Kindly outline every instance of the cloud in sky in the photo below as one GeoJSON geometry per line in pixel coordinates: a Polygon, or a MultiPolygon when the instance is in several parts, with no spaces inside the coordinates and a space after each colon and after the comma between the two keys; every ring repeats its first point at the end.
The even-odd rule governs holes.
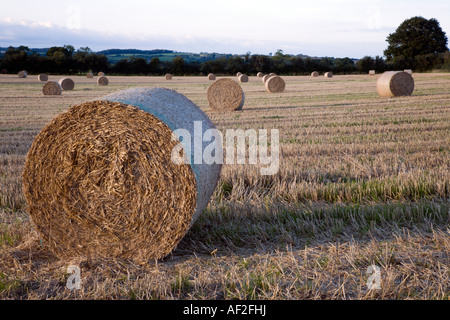
{"type": "Polygon", "coordinates": [[[4,0],[0,14],[0,46],[21,45],[32,47],[45,47],[68,44],[78,47],[88,46],[95,51],[111,48],[168,49],[179,51],[201,52],[244,53],[248,51],[266,54],[281,48],[285,53],[359,58],[365,55],[382,55],[386,45],[386,38],[403,20],[415,15],[438,18],[445,32],[450,28],[450,5],[447,1],[429,0],[426,6],[420,5],[421,12],[416,12],[421,0],[401,0],[394,2],[387,0],[324,0],[319,2],[291,0],[279,0],[275,2],[266,0],[230,0],[221,2],[205,0],[168,0],[162,1],[142,0],[112,1],[100,0],[80,0],[76,2],[44,1],[46,5],[32,0],[12,1],[4,0]]]}

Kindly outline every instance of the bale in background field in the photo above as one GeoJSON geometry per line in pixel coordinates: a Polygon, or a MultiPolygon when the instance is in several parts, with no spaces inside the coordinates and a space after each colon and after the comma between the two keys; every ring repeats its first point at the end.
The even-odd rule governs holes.
{"type": "Polygon", "coordinates": [[[264,73],[260,72],[258,72],[257,75],[257,77],[262,78],[264,75],[264,73]]]}
{"type": "Polygon", "coordinates": [[[374,70],[369,70],[369,75],[375,75],[376,73],[376,71],[374,70]]]}
{"type": "Polygon", "coordinates": [[[104,77],[105,75],[105,73],[103,72],[98,72],[97,76],[100,77],[104,77]]]}
{"type": "Polygon", "coordinates": [[[244,82],[248,82],[249,80],[248,76],[245,74],[241,74],[238,78],[239,82],[244,83],[244,82]]]}
{"type": "Polygon", "coordinates": [[[267,74],[263,76],[262,79],[262,83],[264,83],[265,84],[267,80],[271,77],[270,74],[267,74]]]}
{"type": "Polygon", "coordinates": [[[311,76],[314,77],[318,77],[319,76],[319,72],[315,71],[311,73],[311,76]]]}
{"type": "Polygon", "coordinates": [[[166,73],[168,74],[165,74],[165,79],[168,80],[172,80],[173,77],[172,76],[170,73],[166,73]]]}
{"type": "Polygon", "coordinates": [[[244,93],[240,85],[236,81],[227,78],[223,78],[216,81],[208,88],[207,93],[207,97],[209,104],[210,108],[216,111],[228,111],[241,110],[244,104],[245,98],[244,93]]]}
{"type": "Polygon", "coordinates": [[[333,73],[331,72],[326,72],[324,75],[325,78],[332,78],[333,77],[333,73]]]}
{"type": "Polygon", "coordinates": [[[267,92],[272,93],[279,93],[284,92],[285,88],[285,83],[283,79],[281,77],[277,76],[272,76],[266,81],[265,86],[267,92]]]}
{"type": "Polygon", "coordinates": [[[21,78],[26,78],[28,74],[27,71],[23,70],[18,72],[18,77],[21,78]]]}
{"type": "Polygon", "coordinates": [[[61,94],[63,90],[61,86],[58,82],[54,81],[48,81],[43,87],[43,94],[46,95],[61,95],[61,94]]]}
{"type": "Polygon", "coordinates": [[[39,74],[38,76],[38,80],[41,81],[45,82],[48,81],[48,75],[46,74],[39,74]]]}
{"type": "Polygon", "coordinates": [[[377,83],[377,90],[380,96],[385,97],[408,96],[412,94],[414,90],[414,80],[410,74],[406,72],[402,71],[389,71],[384,73],[378,78],[377,83]]]}
{"type": "Polygon", "coordinates": [[[90,72],[86,74],[86,77],[89,78],[93,78],[94,76],[92,72],[90,72]]]}
{"type": "Polygon", "coordinates": [[[240,72],[239,71],[236,75],[236,77],[238,77],[243,74],[240,72]]]}
{"type": "Polygon", "coordinates": [[[105,86],[109,84],[109,81],[107,77],[103,76],[98,78],[97,79],[97,84],[100,86],[105,86]]]}
{"type": "Polygon", "coordinates": [[[72,79],[68,78],[63,78],[58,81],[64,91],[73,90],[75,85],[74,81],[72,79]]]}
{"type": "MultiPolygon", "coordinates": [[[[172,90],[159,88],[134,88],[108,95],[100,100],[87,102],[73,106],[52,120],[36,137],[28,153],[23,174],[23,187],[30,216],[45,245],[61,259],[71,259],[80,257],[95,258],[128,258],[141,262],[164,257],[172,251],[207,205],[220,177],[221,164],[192,161],[186,153],[180,142],[175,130],[182,129],[194,137],[194,130],[201,123],[200,135],[215,127],[203,111],[184,96],[172,90]],[[174,154],[187,161],[176,163],[173,158],[174,154]]],[[[212,145],[209,141],[200,143],[200,152],[212,145]]],[[[216,151],[222,148],[221,142],[215,141],[216,151]]],[[[183,134],[183,144],[190,143],[183,134]]]]}
{"type": "Polygon", "coordinates": [[[216,76],[212,73],[208,74],[208,80],[216,80],[216,76]]]}

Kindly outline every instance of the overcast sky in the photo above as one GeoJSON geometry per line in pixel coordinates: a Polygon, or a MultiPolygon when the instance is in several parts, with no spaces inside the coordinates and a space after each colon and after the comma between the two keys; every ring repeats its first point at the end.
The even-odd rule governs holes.
{"type": "Polygon", "coordinates": [[[0,47],[24,45],[34,48],[70,44],[76,48],[88,46],[95,51],[111,48],[164,49],[192,52],[247,53],[267,54],[281,48],[287,54],[304,54],[312,56],[326,56],[360,58],[366,55],[383,55],[383,50],[387,47],[386,38],[405,19],[418,15],[428,18],[436,18],[449,38],[450,30],[450,0],[321,0],[317,1],[279,0],[225,0],[221,1],[205,0],[123,0],[119,1],[93,0],[63,1],[0,0],[0,47]]]}

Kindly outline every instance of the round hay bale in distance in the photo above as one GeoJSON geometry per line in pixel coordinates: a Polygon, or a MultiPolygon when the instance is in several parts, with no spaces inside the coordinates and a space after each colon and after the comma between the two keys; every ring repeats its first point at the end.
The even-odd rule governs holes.
{"type": "Polygon", "coordinates": [[[91,72],[90,72],[86,74],[86,78],[89,78],[90,79],[94,77],[93,73],[91,72]]]}
{"type": "Polygon", "coordinates": [[[377,90],[380,96],[383,97],[409,96],[413,93],[414,89],[414,80],[412,76],[408,73],[403,71],[389,71],[384,73],[378,78],[377,83],[377,90]]]}
{"type": "Polygon", "coordinates": [[[332,78],[333,77],[333,73],[331,72],[326,72],[324,75],[325,78],[332,78]]]}
{"type": "Polygon", "coordinates": [[[68,78],[63,78],[58,81],[64,91],[73,90],[75,85],[74,81],[72,79],[68,78]]]}
{"type": "Polygon", "coordinates": [[[103,72],[98,72],[97,76],[100,77],[104,77],[105,75],[105,73],[103,72]]]}
{"type": "Polygon", "coordinates": [[[216,76],[212,73],[208,74],[208,80],[216,80],[216,76]]]}
{"type": "MultiPolygon", "coordinates": [[[[204,160],[199,164],[192,161],[176,163],[171,155],[185,153],[175,129],[184,129],[194,137],[194,128],[201,122],[201,134],[215,127],[203,111],[186,97],[172,90],[160,88],[134,88],[108,95],[100,100],[86,102],[73,106],[52,120],[36,137],[28,153],[23,174],[23,186],[30,216],[45,245],[61,259],[70,259],[81,257],[133,259],[140,262],[164,257],[173,250],[208,203],[220,177],[221,164],[207,164],[204,160]]],[[[205,142],[199,146],[202,152],[212,142],[205,142]]],[[[218,141],[215,147],[223,148],[218,141]]]]}
{"type": "Polygon", "coordinates": [[[227,78],[223,78],[216,81],[208,88],[207,93],[207,97],[210,108],[215,111],[228,111],[241,110],[244,104],[245,98],[244,92],[239,84],[235,81],[231,79],[227,78]]]}
{"type": "Polygon", "coordinates": [[[238,78],[239,82],[244,83],[249,81],[249,79],[247,75],[245,74],[241,74],[238,78]]]}
{"type": "Polygon", "coordinates": [[[21,78],[26,78],[28,74],[27,71],[23,70],[18,72],[18,77],[21,78]]]}
{"type": "Polygon", "coordinates": [[[46,74],[39,74],[38,76],[38,80],[41,81],[45,82],[48,81],[48,75],[46,74]]]}
{"type": "Polygon", "coordinates": [[[270,78],[272,76],[276,76],[278,74],[274,73],[269,73],[270,78]]]}
{"type": "Polygon", "coordinates": [[[43,87],[43,94],[46,95],[61,95],[61,94],[63,90],[59,82],[55,81],[49,81],[45,83],[43,87]]]}
{"type": "Polygon", "coordinates": [[[369,75],[371,75],[371,76],[376,74],[376,71],[374,70],[369,70],[369,75]]]}
{"type": "Polygon", "coordinates": [[[243,74],[240,72],[239,71],[236,75],[236,77],[238,77],[243,74]]]}
{"type": "Polygon", "coordinates": [[[258,72],[257,75],[257,77],[262,78],[264,75],[264,73],[260,72],[258,72]]]}
{"type": "Polygon", "coordinates": [[[311,73],[311,76],[314,77],[318,77],[319,76],[319,72],[315,71],[311,73]]]}
{"type": "Polygon", "coordinates": [[[263,76],[262,79],[262,83],[266,83],[267,80],[271,77],[270,74],[267,74],[263,76]]]}
{"type": "Polygon", "coordinates": [[[100,86],[105,86],[109,84],[109,81],[107,77],[103,76],[102,77],[98,77],[97,80],[97,84],[100,86]]]}
{"type": "Polygon", "coordinates": [[[266,81],[265,85],[266,91],[268,91],[270,93],[280,93],[284,92],[285,88],[285,83],[283,79],[281,77],[277,76],[272,76],[266,81]]]}
{"type": "Polygon", "coordinates": [[[172,80],[173,76],[169,73],[168,73],[166,74],[165,75],[165,79],[168,80],[172,80]]]}

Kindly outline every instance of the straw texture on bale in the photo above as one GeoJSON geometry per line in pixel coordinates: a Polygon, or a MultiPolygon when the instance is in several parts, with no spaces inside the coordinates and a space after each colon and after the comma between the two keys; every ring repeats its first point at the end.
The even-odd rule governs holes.
{"type": "Polygon", "coordinates": [[[315,71],[311,73],[311,76],[314,77],[318,77],[319,76],[319,72],[315,71]]]}
{"type": "Polygon", "coordinates": [[[241,74],[238,78],[239,82],[244,83],[244,82],[248,82],[249,80],[248,76],[245,74],[241,74]]]}
{"type": "Polygon", "coordinates": [[[165,79],[168,80],[172,80],[172,75],[168,73],[165,75],[165,79]]]}
{"type": "Polygon", "coordinates": [[[267,74],[262,77],[262,82],[265,83],[266,83],[267,80],[271,77],[270,74],[267,74]]]}
{"type": "Polygon", "coordinates": [[[18,77],[21,78],[26,78],[28,74],[25,70],[20,71],[18,73],[18,77]]]}
{"type": "Polygon", "coordinates": [[[216,76],[212,73],[208,74],[208,80],[216,80],[216,76]]]}
{"type": "Polygon", "coordinates": [[[374,70],[369,70],[369,75],[375,75],[376,73],[376,71],[374,70]]]}
{"type": "Polygon", "coordinates": [[[109,81],[107,77],[103,76],[102,77],[98,77],[97,80],[97,84],[100,86],[105,86],[109,84],[109,81]]]}
{"type": "Polygon", "coordinates": [[[406,72],[402,71],[389,71],[384,73],[378,78],[377,83],[377,90],[380,96],[385,97],[408,96],[412,94],[414,90],[414,80],[410,74],[406,72]]]}
{"type": "Polygon", "coordinates": [[[41,81],[48,81],[48,75],[46,74],[39,74],[38,76],[38,80],[41,81]]]}
{"type": "Polygon", "coordinates": [[[63,78],[59,80],[59,83],[64,91],[73,90],[75,85],[74,81],[72,79],[68,78],[63,78]]]}
{"type": "Polygon", "coordinates": [[[100,77],[106,76],[105,75],[105,73],[103,72],[98,72],[97,76],[100,77]]]}
{"type": "Polygon", "coordinates": [[[63,91],[61,86],[58,82],[54,81],[49,81],[45,83],[43,87],[43,94],[46,95],[61,95],[62,91],[63,91]]]}
{"type": "Polygon", "coordinates": [[[173,250],[208,203],[220,176],[221,164],[194,164],[188,162],[179,164],[172,162],[172,152],[180,142],[173,130],[182,128],[194,135],[194,122],[202,121],[202,133],[215,127],[207,116],[193,103],[182,95],[172,90],[159,88],[135,88],[112,94],[101,99],[76,105],[52,120],[36,137],[28,153],[23,174],[23,184],[29,213],[45,245],[61,259],[69,259],[77,257],[128,258],[139,261],[162,258],[173,250]]]}
{"type": "Polygon", "coordinates": [[[90,72],[86,74],[86,77],[89,78],[93,78],[94,76],[92,72],[90,72]]]}
{"type": "Polygon", "coordinates": [[[245,99],[244,92],[239,84],[235,81],[231,79],[227,78],[223,78],[216,81],[208,88],[207,93],[207,97],[209,104],[210,108],[216,111],[228,111],[241,110],[243,107],[245,99]]]}
{"type": "Polygon", "coordinates": [[[332,78],[333,77],[333,73],[331,72],[326,72],[324,75],[325,78],[332,78]]]}
{"type": "Polygon", "coordinates": [[[272,76],[266,81],[265,85],[266,91],[268,91],[270,93],[279,93],[284,92],[285,88],[285,83],[283,79],[281,77],[277,76],[272,76]]]}
{"type": "Polygon", "coordinates": [[[264,76],[264,73],[260,72],[258,72],[257,75],[257,77],[261,77],[260,78],[264,76]]]}

